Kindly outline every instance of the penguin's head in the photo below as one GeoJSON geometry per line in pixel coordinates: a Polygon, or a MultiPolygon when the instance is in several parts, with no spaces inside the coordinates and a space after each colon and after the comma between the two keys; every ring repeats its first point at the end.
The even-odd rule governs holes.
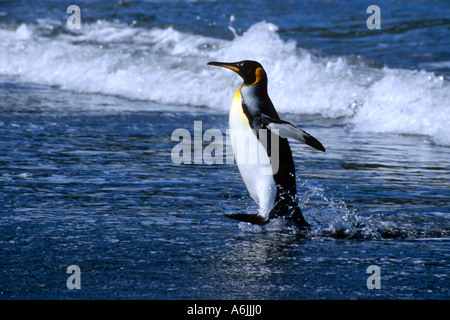
{"type": "Polygon", "coordinates": [[[261,80],[266,80],[267,78],[266,74],[262,66],[259,62],[250,60],[246,60],[238,62],[231,63],[221,62],[208,62],[208,65],[218,66],[222,67],[227,68],[234,71],[240,75],[244,81],[244,85],[250,86],[257,84],[261,82],[261,80]]]}

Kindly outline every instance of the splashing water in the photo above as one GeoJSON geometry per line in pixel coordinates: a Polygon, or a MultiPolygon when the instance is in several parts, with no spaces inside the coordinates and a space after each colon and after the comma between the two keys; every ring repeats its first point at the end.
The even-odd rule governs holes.
{"type": "MultiPolygon", "coordinates": [[[[298,229],[287,221],[281,218],[271,220],[267,225],[261,226],[243,222],[239,223],[239,227],[241,231],[252,232],[284,232],[296,234],[310,238],[320,238],[324,237],[350,239],[369,240],[394,239],[444,239],[450,236],[449,230],[436,226],[436,217],[413,215],[402,216],[398,215],[391,216],[384,214],[378,214],[362,215],[358,213],[356,209],[350,209],[343,199],[337,199],[327,196],[327,192],[323,187],[315,186],[308,182],[304,182],[301,186],[307,190],[301,198],[299,202],[306,219],[312,227],[306,231],[298,229]],[[313,209],[304,209],[309,201],[314,202],[313,209]]],[[[448,215],[436,214],[444,219],[450,218],[448,215]]],[[[254,207],[247,207],[248,212],[254,210],[254,207]]]]}

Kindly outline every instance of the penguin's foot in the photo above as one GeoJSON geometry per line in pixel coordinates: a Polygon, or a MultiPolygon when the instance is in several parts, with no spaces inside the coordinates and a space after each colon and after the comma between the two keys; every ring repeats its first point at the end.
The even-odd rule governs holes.
{"type": "Polygon", "coordinates": [[[297,205],[292,215],[291,216],[286,219],[288,219],[294,222],[294,223],[298,228],[302,230],[306,230],[310,229],[310,227],[309,223],[305,220],[303,215],[299,207],[297,205]]]}
{"type": "Polygon", "coordinates": [[[257,214],[225,214],[227,217],[232,219],[259,225],[264,225],[268,223],[269,221],[269,219],[265,219],[259,215],[257,214]]]}
{"type": "Polygon", "coordinates": [[[310,230],[311,226],[310,225],[303,217],[299,217],[294,215],[294,216],[291,217],[287,217],[286,220],[291,221],[295,224],[295,226],[301,230],[310,230]]]}

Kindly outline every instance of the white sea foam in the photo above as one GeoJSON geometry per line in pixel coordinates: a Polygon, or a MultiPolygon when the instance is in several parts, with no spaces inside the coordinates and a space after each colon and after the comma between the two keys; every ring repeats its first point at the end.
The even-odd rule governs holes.
{"type": "Polygon", "coordinates": [[[240,36],[235,35],[233,41],[180,32],[171,27],[148,29],[131,27],[125,24],[102,21],[83,25],[82,29],[71,32],[64,31],[59,22],[40,20],[37,25],[23,24],[14,29],[0,28],[0,75],[15,76],[22,80],[60,87],[68,90],[118,95],[132,99],[156,101],[163,104],[180,105],[206,106],[221,112],[227,112],[234,92],[240,83],[239,77],[229,71],[206,66],[207,61],[236,61],[244,59],[253,59],[262,62],[269,75],[269,92],[276,107],[281,112],[319,114],[327,118],[345,117],[355,130],[362,131],[428,135],[438,144],[450,146],[450,86],[446,80],[426,71],[385,68],[379,69],[368,66],[362,59],[343,57],[321,57],[301,48],[301,44],[280,39],[276,25],[265,22],[256,23],[240,36]],[[54,36],[47,36],[42,30],[59,30],[54,36]]]}

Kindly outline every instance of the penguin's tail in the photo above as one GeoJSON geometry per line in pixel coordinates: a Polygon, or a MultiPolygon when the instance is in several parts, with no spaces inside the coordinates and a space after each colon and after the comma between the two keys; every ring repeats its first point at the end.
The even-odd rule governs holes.
{"type": "Polygon", "coordinates": [[[310,224],[305,220],[303,215],[299,207],[295,205],[295,209],[291,217],[290,218],[296,225],[298,227],[301,229],[308,229],[310,228],[310,224]]]}

